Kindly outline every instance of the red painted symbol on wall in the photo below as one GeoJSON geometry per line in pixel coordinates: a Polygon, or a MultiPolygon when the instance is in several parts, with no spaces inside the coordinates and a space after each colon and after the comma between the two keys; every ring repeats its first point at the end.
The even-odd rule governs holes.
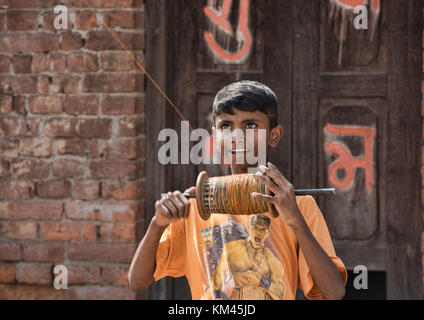
{"type": "Polygon", "coordinates": [[[373,182],[374,184],[373,165],[374,138],[377,130],[373,127],[355,126],[338,126],[327,123],[325,130],[327,133],[332,134],[350,136],[360,136],[364,138],[364,157],[353,157],[348,147],[342,141],[330,142],[325,142],[325,151],[330,156],[337,155],[337,159],[328,166],[328,177],[330,182],[336,187],[342,189],[347,189],[354,180],[356,168],[361,168],[365,170],[365,183],[367,192],[371,193],[373,182]],[[344,169],[345,174],[344,178],[339,179],[336,172],[340,169],[344,169]]]}
{"type": "MultiPolygon", "coordinates": [[[[214,36],[211,32],[204,32],[204,38],[210,50],[219,61],[226,63],[235,63],[235,64],[244,62],[251,50],[252,46],[252,37],[248,27],[250,0],[240,0],[239,17],[238,25],[235,37],[239,45],[237,52],[232,52],[218,44],[214,36]]],[[[222,6],[218,12],[211,4],[207,7],[204,8],[204,12],[212,21],[219,28],[230,36],[232,36],[232,29],[228,19],[232,5],[232,0],[223,0],[222,6]]]]}
{"type": "MultiPolygon", "coordinates": [[[[348,8],[350,9],[360,5],[366,5],[368,1],[369,0],[335,0],[337,4],[338,4],[343,7],[348,8]]],[[[371,6],[372,10],[379,10],[380,8],[380,0],[371,0],[371,6]]]]}

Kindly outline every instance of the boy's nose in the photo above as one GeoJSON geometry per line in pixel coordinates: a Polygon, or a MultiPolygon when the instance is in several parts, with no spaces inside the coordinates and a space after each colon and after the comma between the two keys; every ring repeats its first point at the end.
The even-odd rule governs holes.
{"type": "Polygon", "coordinates": [[[234,142],[237,141],[244,141],[245,135],[243,130],[238,128],[237,128],[233,130],[232,130],[231,134],[231,138],[232,138],[234,142]]]}

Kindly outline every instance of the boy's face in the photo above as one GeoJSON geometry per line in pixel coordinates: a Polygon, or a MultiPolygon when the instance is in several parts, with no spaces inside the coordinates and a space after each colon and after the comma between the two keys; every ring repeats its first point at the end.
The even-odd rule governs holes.
{"type": "Polygon", "coordinates": [[[260,150],[266,150],[267,155],[269,147],[273,148],[277,145],[283,134],[283,127],[279,125],[270,130],[270,122],[268,117],[265,113],[258,111],[253,112],[247,111],[243,111],[233,108],[234,114],[222,113],[216,115],[215,122],[215,127],[212,129],[214,141],[216,142],[216,146],[220,148],[221,154],[221,164],[224,164],[224,157],[231,160],[231,169],[233,174],[240,173],[246,173],[249,167],[257,167],[259,163],[249,163],[247,158],[249,153],[255,152],[253,156],[257,157],[260,150]],[[253,129],[252,141],[247,141],[249,135],[246,134],[247,129],[253,129]],[[260,128],[266,135],[259,135],[260,128]]]}

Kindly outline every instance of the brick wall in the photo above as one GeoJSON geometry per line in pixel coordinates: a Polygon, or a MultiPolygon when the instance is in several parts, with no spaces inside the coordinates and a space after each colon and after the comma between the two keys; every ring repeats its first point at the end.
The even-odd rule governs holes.
{"type": "Polygon", "coordinates": [[[112,28],[128,48],[134,51],[142,64],[144,47],[144,5],[142,0],[87,0],[95,9],[95,13],[86,7],[86,0],[0,0],[0,299],[14,298],[71,299],[134,299],[135,295],[127,286],[127,272],[138,241],[143,232],[145,159],[144,109],[144,76],[135,66],[127,54],[102,25],[103,20],[112,28]],[[69,8],[69,29],[58,31],[53,28],[54,8],[59,3],[69,8]],[[53,289],[54,265],[66,265],[69,276],[68,290],[53,289]]]}

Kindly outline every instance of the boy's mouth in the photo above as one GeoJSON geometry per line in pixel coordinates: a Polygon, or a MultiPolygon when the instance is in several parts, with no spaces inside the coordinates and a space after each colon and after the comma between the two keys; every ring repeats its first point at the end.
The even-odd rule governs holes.
{"type": "Polygon", "coordinates": [[[238,156],[242,156],[246,155],[247,151],[246,149],[234,149],[232,150],[231,151],[232,155],[237,157],[238,156]]]}

